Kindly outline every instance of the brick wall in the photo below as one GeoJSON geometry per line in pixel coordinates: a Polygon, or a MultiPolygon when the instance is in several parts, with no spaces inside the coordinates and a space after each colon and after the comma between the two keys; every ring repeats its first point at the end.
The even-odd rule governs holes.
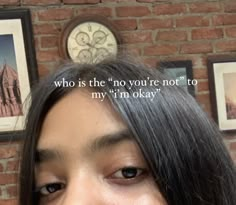
{"type": "MultiPolygon", "coordinates": [[[[38,67],[40,76],[42,77],[53,71],[61,61],[58,51],[58,40],[59,34],[64,25],[72,18],[81,14],[100,14],[106,16],[117,25],[123,38],[125,47],[137,54],[147,63],[154,66],[161,60],[192,60],[193,64],[194,78],[198,79],[198,85],[196,89],[196,98],[208,113],[211,113],[209,97],[208,79],[206,65],[206,57],[210,55],[226,54],[231,53],[236,54],[236,4],[235,0],[0,0],[0,7],[8,7],[12,8],[21,7],[31,8],[38,67]]],[[[18,170],[19,143],[15,142],[1,142],[0,147],[0,205],[12,205],[16,204],[16,181],[18,170]]],[[[236,161],[236,132],[224,136],[225,142],[234,160],[236,161]]]]}

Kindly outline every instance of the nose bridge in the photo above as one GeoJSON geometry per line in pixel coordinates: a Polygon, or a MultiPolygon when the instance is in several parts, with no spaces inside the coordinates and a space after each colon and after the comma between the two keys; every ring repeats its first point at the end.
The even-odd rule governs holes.
{"type": "Polygon", "coordinates": [[[62,202],[61,205],[100,205],[104,204],[103,201],[101,191],[102,190],[98,188],[98,183],[95,178],[94,180],[92,177],[80,176],[81,177],[74,178],[69,181],[66,188],[64,197],[62,202]]]}

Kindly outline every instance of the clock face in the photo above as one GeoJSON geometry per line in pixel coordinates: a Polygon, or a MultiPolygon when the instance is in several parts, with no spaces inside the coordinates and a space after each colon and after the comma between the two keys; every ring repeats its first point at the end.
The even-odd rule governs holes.
{"type": "Polygon", "coordinates": [[[71,59],[76,62],[81,63],[88,63],[90,64],[97,63],[110,56],[113,56],[117,54],[117,43],[116,39],[114,35],[105,25],[95,22],[85,22],[76,26],[71,32],[68,37],[67,44],[68,53],[71,59]]]}

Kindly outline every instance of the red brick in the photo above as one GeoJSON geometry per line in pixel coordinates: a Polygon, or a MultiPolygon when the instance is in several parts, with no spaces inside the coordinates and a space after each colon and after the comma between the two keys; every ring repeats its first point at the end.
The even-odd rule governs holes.
{"type": "Polygon", "coordinates": [[[223,25],[232,25],[236,24],[236,14],[227,14],[223,15],[219,15],[213,16],[213,17],[212,21],[214,26],[223,25]]]}
{"type": "Polygon", "coordinates": [[[48,75],[50,73],[48,67],[48,65],[44,63],[38,63],[38,69],[39,75],[40,77],[44,77],[48,75]]]}
{"type": "Polygon", "coordinates": [[[220,7],[219,3],[215,2],[202,2],[200,3],[193,3],[189,5],[189,9],[191,13],[203,13],[218,12],[220,11],[220,7]]]}
{"type": "Polygon", "coordinates": [[[137,29],[137,21],[133,19],[123,19],[121,20],[113,20],[113,22],[117,27],[120,31],[135,30],[137,29]]]}
{"type": "Polygon", "coordinates": [[[37,21],[37,12],[32,10],[31,11],[31,19],[33,24],[35,24],[33,23],[37,21]]]}
{"type": "Polygon", "coordinates": [[[200,59],[203,66],[206,67],[207,65],[207,56],[205,55],[203,56],[201,56],[200,59]]]}
{"type": "Polygon", "coordinates": [[[46,24],[38,24],[33,26],[34,33],[35,35],[42,34],[59,34],[61,30],[61,28],[60,24],[48,23],[44,23],[46,24]]]}
{"type": "Polygon", "coordinates": [[[7,146],[1,146],[0,149],[0,159],[14,158],[19,156],[18,149],[18,148],[14,146],[15,147],[7,146]]]}
{"type": "Polygon", "coordinates": [[[196,100],[201,104],[205,104],[204,105],[210,104],[210,97],[208,93],[206,94],[199,94],[196,96],[196,100]]]}
{"type": "Polygon", "coordinates": [[[132,47],[128,45],[126,48],[127,52],[133,56],[140,56],[141,54],[141,48],[134,46],[136,47],[132,47]]]}
{"type": "Polygon", "coordinates": [[[209,24],[209,19],[207,17],[197,16],[187,16],[185,17],[178,17],[176,20],[176,26],[179,27],[191,27],[208,26],[209,24]]]}
{"type": "Polygon", "coordinates": [[[88,14],[93,15],[101,15],[107,17],[111,17],[112,15],[112,8],[104,7],[94,7],[92,8],[80,8],[77,10],[77,14],[80,15],[88,14]]]}
{"type": "Polygon", "coordinates": [[[19,160],[14,160],[12,161],[8,161],[7,164],[6,171],[18,171],[19,169],[19,160]]]}
{"type": "Polygon", "coordinates": [[[213,52],[213,49],[211,44],[209,43],[191,43],[189,44],[185,44],[181,45],[180,52],[180,53],[187,54],[193,54],[204,53],[208,53],[213,52]]]}
{"type": "Polygon", "coordinates": [[[159,2],[159,1],[162,2],[164,1],[162,0],[135,0],[138,2],[142,3],[146,3],[159,2]]]}
{"type": "Polygon", "coordinates": [[[9,185],[11,186],[7,186],[6,189],[7,194],[10,198],[18,196],[17,195],[17,186],[15,185],[9,185]]]}
{"type": "Polygon", "coordinates": [[[171,41],[183,41],[187,40],[187,32],[185,31],[161,31],[163,32],[159,32],[156,38],[157,42],[158,40],[171,41]]]}
{"type": "Polygon", "coordinates": [[[0,5],[19,5],[20,4],[20,0],[1,0],[0,3],[0,5]]]}
{"type": "Polygon", "coordinates": [[[208,79],[208,76],[207,69],[193,69],[193,75],[194,79],[208,79]]]}
{"type": "Polygon", "coordinates": [[[122,38],[125,44],[126,43],[130,44],[137,43],[151,43],[152,41],[152,33],[150,32],[127,32],[122,34],[122,38]]]}
{"type": "Polygon", "coordinates": [[[235,163],[236,165],[236,153],[231,152],[230,154],[232,159],[235,163]]]}
{"type": "Polygon", "coordinates": [[[37,36],[35,36],[34,39],[34,43],[35,49],[36,51],[41,49],[41,43],[39,42],[41,42],[39,37],[37,36]]]}
{"type": "Polygon", "coordinates": [[[136,0],[101,0],[102,3],[112,3],[125,2],[136,2],[136,0]]]}
{"type": "Polygon", "coordinates": [[[198,55],[194,55],[195,57],[193,61],[194,68],[199,69],[205,69],[207,66],[207,56],[205,55],[200,54],[198,55]]]}
{"type": "Polygon", "coordinates": [[[59,4],[61,3],[60,0],[49,0],[51,1],[45,0],[23,0],[22,3],[24,5],[48,5],[59,4]]]}
{"type": "Polygon", "coordinates": [[[0,185],[12,184],[16,184],[17,182],[17,176],[16,174],[0,173],[0,185]]]}
{"type": "MultiPolygon", "coordinates": [[[[0,172],[3,172],[4,171],[4,167],[2,163],[0,163],[0,172]]],[[[1,194],[0,193],[0,195],[1,195],[1,194]]]]}
{"type": "Polygon", "coordinates": [[[149,8],[145,6],[127,6],[125,7],[117,7],[116,9],[116,13],[118,17],[139,17],[151,15],[149,14],[151,13],[149,8]]]}
{"type": "Polygon", "coordinates": [[[50,50],[46,51],[37,51],[36,54],[38,62],[52,62],[56,61],[60,59],[58,50],[50,50]]]}
{"type": "Polygon", "coordinates": [[[38,17],[40,21],[58,20],[62,20],[71,19],[73,15],[73,11],[72,8],[58,8],[54,9],[50,9],[41,11],[38,12],[38,17]]]}
{"type": "Polygon", "coordinates": [[[153,9],[154,14],[159,15],[167,15],[178,14],[185,13],[186,12],[186,8],[185,4],[158,4],[160,5],[156,5],[153,9]]]}
{"type": "Polygon", "coordinates": [[[154,29],[165,28],[169,28],[173,27],[173,23],[171,19],[169,18],[165,19],[144,19],[140,20],[139,26],[140,24],[140,29],[154,29]]]}
{"type": "Polygon", "coordinates": [[[235,41],[231,40],[229,41],[228,39],[227,41],[217,42],[215,46],[216,46],[216,51],[221,52],[232,51],[236,51],[236,41],[234,40],[235,41]]]}
{"type": "Polygon", "coordinates": [[[208,28],[202,28],[200,29],[193,29],[192,32],[192,40],[209,39],[216,39],[223,38],[223,30],[220,28],[217,29],[217,28],[212,29],[208,28]]]}
{"type": "Polygon", "coordinates": [[[230,13],[235,13],[236,11],[236,2],[224,2],[224,11],[230,13]]]}
{"type": "Polygon", "coordinates": [[[17,199],[11,199],[3,200],[4,199],[0,200],[0,205],[17,205],[18,203],[17,199]]]}
{"type": "Polygon", "coordinates": [[[147,57],[149,58],[145,58],[144,57],[143,62],[149,66],[149,67],[154,68],[158,68],[157,63],[158,65],[158,59],[155,57],[147,57]]]}
{"type": "Polygon", "coordinates": [[[212,21],[213,25],[215,26],[219,25],[223,25],[224,23],[224,19],[223,15],[215,15],[217,16],[213,16],[212,21]]]}
{"type": "Polygon", "coordinates": [[[198,81],[197,87],[197,91],[199,92],[204,91],[208,91],[209,89],[208,81],[198,81]]]}
{"type": "Polygon", "coordinates": [[[159,55],[168,55],[175,54],[177,51],[178,50],[176,46],[174,45],[167,44],[165,45],[159,45],[149,46],[144,48],[144,55],[148,56],[159,55]]]}
{"type": "Polygon", "coordinates": [[[58,46],[58,40],[59,42],[58,36],[44,36],[42,37],[41,38],[41,47],[44,48],[53,48],[58,46]]]}
{"type": "Polygon", "coordinates": [[[212,118],[212,110],[211,105],[209,102],[208,104],[204,104],[203,107],[203,109],[206,113],[209,118],[212,118]]]}
{"type": "Polygon", "coordinates": [[[100,3],[100,0],[63,0],[63,3],[66,4],[95,4],[100,3]]]}
{"type": "Polygon", "coordinates": [[[228,38],[229,37],[236,37],[236,27],[231,27],[229,28],[225,28],[225,32],[228,38]]]}
{"type": "Polygon", "coordinates": [[[35,48],[36,50],[40,50],[40,38],[37,36],[34,37],[34,42],[35,48]]]}
{"type": "Polygon", "coordinates": [[[230,149],[236,151],[236,142],[231,142],[230,145],[230,149]]]}

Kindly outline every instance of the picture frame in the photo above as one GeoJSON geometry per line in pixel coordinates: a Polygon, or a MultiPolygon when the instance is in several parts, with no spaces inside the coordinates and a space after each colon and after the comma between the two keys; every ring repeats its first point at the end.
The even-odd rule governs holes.
{"type": "Polygon", "coordinates": [[[209,81],[210,96],[212,111],[212,115],[215,120],[218,124],[221,131],[229,131],[236,130],[236,91],[235,93],[236,87],[236,56],[226,55],[223,56],[216,56],[208,57],[207,62],[209,81]]]}
{"type": "Polygon", "coordinates": [[[27,111],[27,106],[23,104],[29,96],[31,88],[38,80],[38,75],[33,36],[30,10],[22,8],[20,9],[6,9],[4,8],[0,10],[0,83],[0,141],[21,139],[23,134],[25,118],[27,111]]]}
{"type": "Polygon", "coordinates": [[[172,79],[178,79],[179,85],[181,87],[188,92],[194,97],[195,97],[195,89],[193,84],[191,83],[188,84],[187,81],[189,80],[193,81],[193,77],[192,62],[191,60],[183,60],[179,61],[161,61],[160,64],[160,71],[168,76],[172,79]]]}

